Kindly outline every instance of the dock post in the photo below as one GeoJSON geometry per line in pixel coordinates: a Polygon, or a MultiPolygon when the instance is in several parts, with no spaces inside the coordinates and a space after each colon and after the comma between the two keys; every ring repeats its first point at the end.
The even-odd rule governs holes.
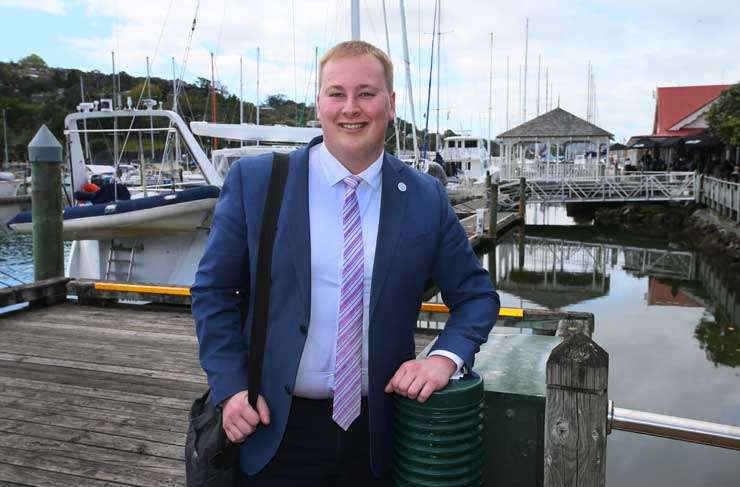
{"type": "Polygon", "coordinates": [[[546,384],[544,467],[544,487],[567,486],[588,486],[605,487],[608,396],[608,354],[586,335],[577,334],[564,341],[552,350],[546,365],[546,384]]]}
{"type": "Polygon", "coordinates": [[[497,182],[491,183],[490,174],[487,176],[487,180],[489,191],[489,235],[491,238],[495,238],[497,234],[497,220],[498,198],[499,187],[497,182]]]}
{"type": "Polygon", "coordinates": [[[526,204],[526,180],[523,176],[520,178],[519,199],[518,215],[523,219],[525,218],[526,204]]]}
{"type": "Polygon", "coordinates": [[[62,146],[46,126],[42,125],[28,145],[28,154],[32,169],[32,234],[34,265],[34,279],[37,281],[50,278],[63,276],[63,246],[62,233],[63,217],[61,188],[62,184],[61,176],[62,146]]]}

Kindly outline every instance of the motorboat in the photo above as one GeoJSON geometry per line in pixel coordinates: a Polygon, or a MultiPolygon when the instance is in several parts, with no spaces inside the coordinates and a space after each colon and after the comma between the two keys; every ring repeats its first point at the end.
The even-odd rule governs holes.
{"type": "MultiPolygon", "coordinates": [[[[194,231],[202,225],[215,205],[220,192],[219,188],[214,186],[202,186],[173,193],[87,205],[71,206],[63,211],[63,240],[99,240],[180,234],[194,231]]],[[[32,231],[32,211],[25,211],[18,214],[8,222],[7,226],[18,233],[29,235],[32,231]]]]}

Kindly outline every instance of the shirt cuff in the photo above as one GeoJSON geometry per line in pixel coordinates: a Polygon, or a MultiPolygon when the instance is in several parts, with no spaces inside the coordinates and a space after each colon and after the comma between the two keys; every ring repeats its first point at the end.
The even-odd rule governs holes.
{"type": "Polygon", "coordinates": [[[457,367],[455,371],[449,379],[459,379],[462,375],[462,368],[464,365],[464,360],[456,354],[452,352],[444,350],[434,350],[427,355],[429,356],[438,355],[443,356],[453,361],[457,367]]]}

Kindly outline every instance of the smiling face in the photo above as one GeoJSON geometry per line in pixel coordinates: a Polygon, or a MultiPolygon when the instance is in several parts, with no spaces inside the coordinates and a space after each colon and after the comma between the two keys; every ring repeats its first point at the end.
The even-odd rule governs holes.
{"type": "Polygon", "coordinates": [[[389,91],[386,85],[384,69],[380,61],[370,54],[358,56],[333,58],[326,62],[321,72],[320,90],[317,101],[317,113],[322,125],[325,143],[329,152],[354,174],[361,172],[376,160],[382,154],[386,129],[389,122],[395,117],[395,93],[389,91]]]}

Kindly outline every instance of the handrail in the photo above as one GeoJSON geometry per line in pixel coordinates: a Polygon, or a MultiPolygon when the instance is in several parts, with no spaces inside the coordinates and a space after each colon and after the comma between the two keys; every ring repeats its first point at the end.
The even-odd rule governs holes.
{"type": "Polygon", "coordinates": [[[701,444],[735,450],[740,450],[740,427],[684,418],[615,407],[613,401],[608,402],[607,428],[608,434],[613,429],[673,439],[681,441],[701,444]]]}

